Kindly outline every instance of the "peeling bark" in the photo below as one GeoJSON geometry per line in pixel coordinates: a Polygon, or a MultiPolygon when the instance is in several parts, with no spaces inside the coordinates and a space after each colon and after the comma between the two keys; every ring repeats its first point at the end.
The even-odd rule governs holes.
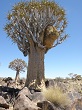
{"type": "Polygon", "coordinates": [[[27,77],[25,86],[33,88],[37,88],[39,86],[43,83],[44,83],[44,60],[45,50],[40,48],[36,45],[34,45],[34,43],[30,45],[30,52],[28,56],[29,59],[28,64],[27,77]]]}

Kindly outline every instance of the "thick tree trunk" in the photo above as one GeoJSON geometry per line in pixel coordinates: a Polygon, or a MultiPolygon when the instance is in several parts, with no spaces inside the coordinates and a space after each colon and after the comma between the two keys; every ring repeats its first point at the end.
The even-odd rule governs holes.
{"type": "Polygon", "coordinates": [[[18,82],[20,78],[19,77],[19,70],[17,70],[15,79],[15,83],[17,83],[18,82]]]}
{"type": "Polygon", "coordinates": [[[44,83],[44,58],[45,50],[40,48],[37,46],[31,45],[30,48],[30,52],[28,56],[29,59],[28,64],[27,77],[26,81],[25,86],[32,88],[36,88],[40,86],[44,83]]]}

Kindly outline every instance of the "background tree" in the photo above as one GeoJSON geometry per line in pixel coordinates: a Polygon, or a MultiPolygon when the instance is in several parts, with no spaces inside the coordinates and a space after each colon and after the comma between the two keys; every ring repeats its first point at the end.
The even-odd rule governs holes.
{"type": "Polygon", "coordinates": [[[43,83],[45,78],[44,73],[44,56],[48,51],[50,49],[57,46],[57,45],[62,43],[67,37],[67,36],[64,31],[67,25],[67,21],[65,15],[65,10],[56,3],[54,1],[42,0],[32,0],[29,2],[20,2],[14,6],[13,7],[11,11],[8,15],[7,18],[8,18],[8,22],[5,27],[5,29],[8,35],[12,40],[13,42],[17,43],[19,50],[23,52],[24,56],[27,56],[28,54],[28,67],[26,83],[25,85],[28,86],[34,82],[35,82],[35,86],[40,85],[42,81],[43,83]]]}
{"type": "Polygon", "coordinates": [[[15,59],[14,61],[10,62],[9,67],[10,68],[13,70],[17,71],[16,72],[15,82],[19,81],[19,73],[21,72],[25,72],[25,68],[27,68],[27,66],[26,62],[21,59],[15,59]]]}

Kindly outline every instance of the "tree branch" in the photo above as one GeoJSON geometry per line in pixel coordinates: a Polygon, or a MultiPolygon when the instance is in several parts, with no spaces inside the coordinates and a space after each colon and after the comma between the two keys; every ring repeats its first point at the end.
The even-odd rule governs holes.
{"type": "Polygon", "coordinates": [[[62,43],[68,36],[69,35],[65,35],[65,36],[60,38],[59,41],[57,38],[57,43],[52,46],[51,48],[58,46],[57,45],[62,43]]]}

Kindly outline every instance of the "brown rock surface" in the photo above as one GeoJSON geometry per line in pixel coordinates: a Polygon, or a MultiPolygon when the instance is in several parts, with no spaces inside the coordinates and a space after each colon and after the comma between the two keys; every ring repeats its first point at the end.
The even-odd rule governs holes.
{"type": "Polygon", "coordinates": [[[14,110],[42,110],[38,107],[36,107],[38,106],[27,97],[23,94],[19,95],[18,95],[15,101],[14,108],[14,110]]]}
{"type": "Polygon", "coordinates": [[[6,101],[1,95],[0,98],[0,107],[5,109],[9,109],[9,105],[6,101]]]}

